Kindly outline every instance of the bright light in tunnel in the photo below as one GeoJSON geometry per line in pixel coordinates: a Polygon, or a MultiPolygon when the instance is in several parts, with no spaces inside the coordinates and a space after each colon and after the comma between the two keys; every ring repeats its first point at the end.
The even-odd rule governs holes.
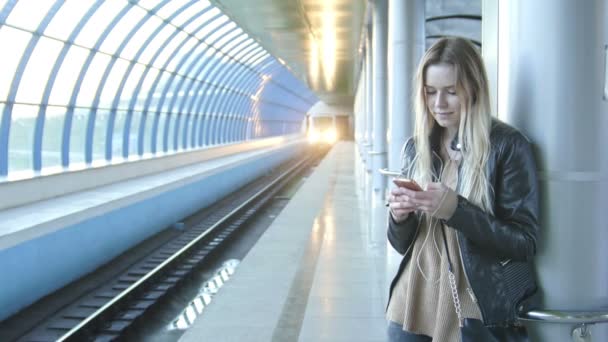
{"type": "Polygon", "coordinates": [[[314,36],[310,41],[310,48],[309,71],[309,76],[311,85],[313,89],[317,89],[319,85],[319,62],[320,64],[319,48],[318,44],[314,36]]]}
{"type": "Polygon", "coordinates": [[[333,3],[324,3],[324,8],[322,18],[322,37],[323,73],[326,90],[333,90],[334,88],[335,69],[336,63],[335,59],[336,43],[336,36],[335,31],[336,27],[335,18],[335,13],[333,9],[333,3]]]}

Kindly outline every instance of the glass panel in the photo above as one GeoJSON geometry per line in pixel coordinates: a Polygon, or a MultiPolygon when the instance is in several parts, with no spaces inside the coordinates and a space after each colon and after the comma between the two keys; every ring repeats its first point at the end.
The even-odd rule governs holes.
{"type": "Polygon", "coordinates": [[[163,104],[162,112],[167,112],[169,111],[169,107],[175,96],[176,97],[183,96],[183,90],[181,96],[178,92],[177,86],[179,85],[182,79],[182,77],[178,76],[177,75],[167,91],[165,101],[163,104]]]}
{"type": "MultiPolygon", "coordinates": [[[[158,57],[154,62],[153,65],[159,68],[163,68],[164,64],[169,57],[175,50],[180,43],[188,37],[184,32],[178,32],[171,40],[163,49],[163,50],[158,57]]],[[[173,71],[172,69],[168,71],[173,71]]]]}
{"type": "Polygon", "coordinates": [[[190,5],[187,9],[181,12],[181,13],[171,20],[171,23],[175,26],[176,26],[180,28],[180,30],[183,30],[183,24],[188,20],[192,18],[195,13],[197,13],[203,9],[205,7],[200,5],[202,4],[195,3],[195,4],[190,5]]]}
{"type": "Polygon", "coordinates": [[[42,141],[42,151],[41,149],[42,164],[42,168],[62,165],[61,164],[62,138],[66,108],[64,107],[58,107],[48,106],[45,115],[44,127],[42,141]]]}
{"type": "Polygon", "coordinates": [[[70,1],[69,3],[62,6],[44,31],[44,34],[64,41],[68,39],[75,27],[95,1],[93,0],[79,0],[77,1],[70,1]]]}
{"type": "Polygon", "coordinates": [[[184,147],[183,142],[183,140],[180,140],[179,143],[182,149],[188,149],[192,148],[191,143],[192,135],[192,131],[195,118],[195,116],[194,115],[186,116],[186,114],[183,118],[184,120],[188,120],[187,122],[187,126],[185,131],[186,139],[186,143],[184,147]]]}
{"type": "Polygon", "coordinates": [[[163,150],[164,127],[167,123],[167,114],[157,114],[159,115],[158,122],[158,126],[156,134],[156,152],[157,154],[165,152],[163,150]]]}
{"type": "Polygon", "coordinates": [[[128,44],[123,50],[120,55],[122,57],[130,60],[134,59],[136,54],[149,37],[160,25],[164,25],[163,21],[158,18],[153,16],[149,18],[135,34],[128,44]]]}
{"type": "Polygon", "coordinates": [[[167,115],[168,121],[169,122],[165,124],[169,126],[169,128],[167,140],[167,151],[171,153],[172,152],[174,152],[175,148],[173,141],[174,141],[176,120],[177,119],[177,115],[173,114],[167,115]]]}
{"type": "Polygon", "coordinates": [[[245,40],[246,42],[247,35],[240,32],[240,36],[239,36],[235,38],[223,47],[221,50],[224,54],[228,56],[232,56],[235,54],[236,50],[238,50],[242,49],[242,44],[245,40]]]}
{"type": "Polygon", "coordinates": [[[6,101],[11,83],[14,76],[14,72],[17,67],[19,62],[22,57],[24,50],[32,35],[28,33],[6,26],[2,26],[0,29],[0,46],[6,47],[10,47],[10,53],[0,53],[0,64],[5,72],[0,72],[0,101],[6,101]]]}
{"type": "Polygon", "coordinates": [[[9,172],[14,171],[18,171],[32,169],[33,165],[33,154],[34,130],[39,107],[30,105],[14,105],[12,111],[11,123],[8,148],[9,160],[9,172]]]}
{"type": "MultiPolygon", "coordinates": [[[[207,73],[213,64],[213,62],[208,62],[199,74],[195,75],[197,80],[202,81],[208,80],[207,75],[207,73]]],[[[204,60],[211,58],[213,59],[218,58],[212,55],[217,52],[215,49],[210,49],[205,52],[204,60]]],[[[199,67],[197,66],[193,71],[198,72],[199,67]]]]}
{"type": "MultiPolygon", "coordinates": [[[[197,38],[201,39],[201,40],[214,29],[228,20],[228,16],[223,15],[218,18],[214,20],[207,25],[201,30],[197,33],[195,34],[197,38]]],[[[214,14],[209,16],[214,16],[220,13],[220,11],[216,9],[214,9],[209,12],[214,14]]]]}
{"type": "Polygon", "coordinates": [[[145,64],[149,64],[151,59],[154,55],[160,48],[161,46],[175,30],[174,26],[165,25],[161,31],[150,43],[145,49],[140,58],[139,61],[145,64]]]}
{"type": "Polygon", "coordinates": [[[157,13],[158,16],[164,19],[166,19],[176,12],[176,11],[188,2],[190,0],[173,0],[171,1],[170,1],[160,9],[157,13]]]}
{"type": "Polygon", "coordinates": [[[264,62],[268,61],[268,60],[270,56],[266,51],[262,51],[264,52],[260,55],[264,56],[258,59],[257,57],[247,64],[252,67],[264,62]]]}
{"type": "Polygon", "coordinates": [[[143,74],[145,67],[137,63],[133,68],[125,85],[122,92],[121,96],[121,100],[118,105],[121,108],[127,109],[132,98],[134,94],[133,93],[139,81],[143,74]]]}
{"type": "Polygon", "coordinates": [[[167,67],[167,70],[177,71],[174,69],[177,67],[178,63],[182,61],[186,52],[191,50],[196,44],[199,44],[199,42],[196,38],[192,37],[189,37],[188,40],[171,60],[167,67]]]}
{"type": "MultiPolygon", "coordinates": [[[[184,102],[180,102],[176,107],[178,108],[174,108],[174,112],[180,110],[184,112],[188,112],[189,111],[189,107],[191,103],[197,97],[193,96],[189,96],[183,99],[184,102]]],[[[199,83],[192,85],[193,81],[194,80],[188,79],[186,79],[183,84],[181,88],[181,89],[188,90],[189,94],[193,94],[196,90],[199,84],[199,83]]]]}
{"type": "Polygon", "coordinates": [[[140,90],[135,108],[137,110],[143,110],[145,102],[150,94],[148,93],[151,91],[151,87],[158,74],[160,71],[156,69],[150,69],[144,81],[140,90]]]}
{"type": "Polygon", "coordinates": [[[209,74],[205,78],[211,81],[212,79],[214,83],[217,83],[218,79],[217,80],[217,75],[222,69],[224,64],[225,64],[231,59],[227,56],[223,56],[222,55],[218,56],[219,60],[218,64],[214,66],[214,68],[209,70],[209,74]]]}
{"type": "Polygon", "coordinates": [[[139,130],[142,116],[141,112],[135,111],[137,112],[133,112],[132,117],[129,134],[129,149],[128,156],[137,156],[139,130]]]}
{"type": "Polygon", "coordinates": [[[114,26],[109,34],[102,44],[99,50],[112,54],[114,54],[119,46],[127,37],[129,33],[133,28],[144,16],[147,12],[140,8],[135,6],[130,9],[120,21],[114,26]]]}
{"type": "Polygon", "coordinates": [[[251,55],[245,57],[242,62],[246,66],[251,66],[252,63],[256,63],[257,60],[258,62],[264,58],[262,58],[266,53],[265,51],[261,46],[256,52],[251,55]]]}
{"type": "MultiPolygon", "coordinates": [[[[90,113],[90,109],[86,108],[75,108],[72,121],[72,126],[70,134],[70,149],[69,156],[70,164],[81,163],[85,162],[85,153],[86,137],[88,120],[90,113]]],[[[63,128],[57,132],[62,132],[63,128]]],[[[46,134],[46,126],[45,128],[45,136],[46,134]]]]}
{"type": "MultiPolygon", "coordinates": [[[[213,13],[214,11],[217,15],[217,12],[212,9],[199,16],[185,27],[182,29],[188,33],[193,34],[196,29],[206,21],[210,19],[214,14],[213,13]]],[[[207,1],[202,1],[196,4],[195,6],[201,10],[209,6],[207,1]]]]}
{"type": "Polygon", "coordinates": [[[71,46],[67,53],[65,58],[59,70],[51,91],[49,99],[49,103],[63,105],[67,105],[73,90],[76,81],[80,71],[89,52],[88,50],[75,46],[71,46]]]}
{"type": "Polygon", "coordinates": [[[111,58],[105,54],[97,53],[86,71],[81,87],[77,90],[79,91],[76,103],[78,106],[87,107],[91,107],[95,95],[99,86],[99,83],[107,65],[110,62],[111,58]]]}
{"type": "Polygon", "coordinates": [[[169,141],[169,150],[180,151],[181,149],[181,138],[183,133],[182,128],[183,130],[185,116],[178,114],[173,114],[173,120],[174,122],[171,128],[171,132],[172,136],[169,141]],[[177,144],[175,144],[174,139],[177,134],[177,144]]]}
{"type": "Polygon", "coordinates": [[[43,37],[41,37],[33,51],[32,55],[29,60],[24,71],[15,99],[17,102],[32,103],[40,103],[44,89],[48,81],[51,69],[55,62],[63,44],[55,40],[43,37]]]}
{"type": "Polygon", "coordinates": [[[193,63],[200,62],[203,58],[201,57],[201,53],[206,50],[208,46],[206,44],[202,43],[196,39],[195,38],[197,46],[189,55],[186,60],[182,65],[182,66],[177,72],[181,74],[186,74],[188,69],[193,63]]]}
{"type": "Polygon", "coordinates": [[[165,85],[168,81],[171,76],[172,75],[167,72],[163,72],[161,76],[161,78],[154,92],[150,106],[148,109],[151,111],[156,111],[161,109],[157,109],[157,105],[158,105],[161,98],[164,94],[164,89],[165,85]]]}
{"type": "Polygon", "coordinates": [[[122,153],[123,151],[123,142],[124,126],[127,113],[128,112],[120,110],[116,112],[113,132],[112,139],[112,160],[119,160],[123,159],[122,153]]]}
{"type": "Polygon", "coordinates": [[[152,130],[154,118],[156,117],[156,114],[147,114],[146,117],[144,131],[144,150],[143,148],[144,155],[151,153],[152,139],[152,130]]]}
{"type": "Polygon", "coordinates": [[[99,109],[96,114],[93,137],[93,160],[104,160],[105,158],[106,137],[109,112],[109,110],[99,109]]]}
{"type": "MultiPolygon", "coordinates": [[[[230,23],[227,23],[219,29],[204,40],[206,43],[211,44],[219,38],[223,36],[230,30],[236,26],[237,25],[233,22],[228,22],[230,23]]],[[[226,20],[228,20],[227,17],[226,20]]]]}
{"type": "Polygon", "coordinates": [[[136,4],[148,10],[150,10],[157,6],[158,4],[162,2],[162,0],[141,0],[136,4]]]}
{"type": "Polygon", "coordinates": [[[36,30],[40,23],[54,3],[54,1],[26,0],[19,0],[11,12],[6,21],[9,24],[32,31],[36,30]]]}
{"type": "MultiPolygon", "coordinates": [[[[218,42],[216,42],[215,46],[219,48],[220,47],[224,46],[224,44],[230,45],[230,43],[229,42],[239,35],[242,31],[243,30],[237,29],[222,37],[218,42]]],[[[220,49],[221,52],[225,51],[222,49],[220,49]]]]}
{"type": "Polygon", "coordinates": [[[132,6],[123,1],[113,0],[108,0],[103,3],[93,15],[89,21],[85,25],[75,39],[76,44],[82,45],[89,48],[93,48],[100,35],[108,26],[125,5],[132,6]]]}
{"type": "Polygon", "coordinates": [[[257,44],[254,44],[254,47],[249,47],[243,51],[240,52],[235,56],[234,57],[237,61],[242,62],[246,59],[247,59],[253,55],[255,55],[257,52],[262,50],[262,46],[257,46],[257,44]]]}
{"type": "Polygon", "coordinates": [[[129,63],[126,60],[118,59],[113,66],[111,71],[102,91],[99,106],[109,108],[112,104],[116,96],[117,90],[124,76],[129,63]]]}

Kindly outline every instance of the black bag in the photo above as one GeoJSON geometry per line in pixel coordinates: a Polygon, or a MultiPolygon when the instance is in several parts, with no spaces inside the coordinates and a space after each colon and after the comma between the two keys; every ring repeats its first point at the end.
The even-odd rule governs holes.
{"type": "Polygon", "coordinates": [[[477,319],[465,318],[463,319],[459,317],[460,322],[461,320],[460,333],[460,341],[463,342],[503,342],[497,339],[488,328],[484,325],[482,321],[477,319]]]}
{"type": "Polygon", "coordinates": [[[460,302],[458,297],[456,281],[452,270],[452,266],[445,234],[444,226],[442,226],[442,233],[446,252],[448,260],[448,274],[455,310],[459,321],[460,331],[460,342],[528,342],[528,337],[526,328],[522,326],[504,327],[486,327],[481,320],[470,318],[461,318],[460,302]]]}

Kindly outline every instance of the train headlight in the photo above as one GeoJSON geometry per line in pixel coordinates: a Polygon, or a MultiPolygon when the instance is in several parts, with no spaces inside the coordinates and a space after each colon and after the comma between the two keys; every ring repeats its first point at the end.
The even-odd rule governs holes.
{"type": "Polygon", "coordinates": [[[310,131],[308,135],[308,141],[311,143],[315,143],[319,141],[321,137],[320,133],[316,131],[312,130],[314,131],[310,131]]]}
{"type": "Polygon", "coordinates": [[[336,142],[337,138],[337,134],[335,130],[334,129],[330,129],[326,131],[325,131],[323,135],[323,137],[324,141],[330,144],[332,144],[336,142]]]}

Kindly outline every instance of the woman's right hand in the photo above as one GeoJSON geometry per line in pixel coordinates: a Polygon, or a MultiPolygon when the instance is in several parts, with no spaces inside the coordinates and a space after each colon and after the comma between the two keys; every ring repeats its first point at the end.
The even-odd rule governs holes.
{"type": "Polygon", "coordinates": [[[417,209],[417,205],[411,201],[409,194],[410,194],[414,191],[400,187],[396,187],[391,190],[391,194],[389,196],[388,201],[390,212],[395,222],[399,223],[404,221],[408,217],[410,213],[415,211],[417,209]]]}

